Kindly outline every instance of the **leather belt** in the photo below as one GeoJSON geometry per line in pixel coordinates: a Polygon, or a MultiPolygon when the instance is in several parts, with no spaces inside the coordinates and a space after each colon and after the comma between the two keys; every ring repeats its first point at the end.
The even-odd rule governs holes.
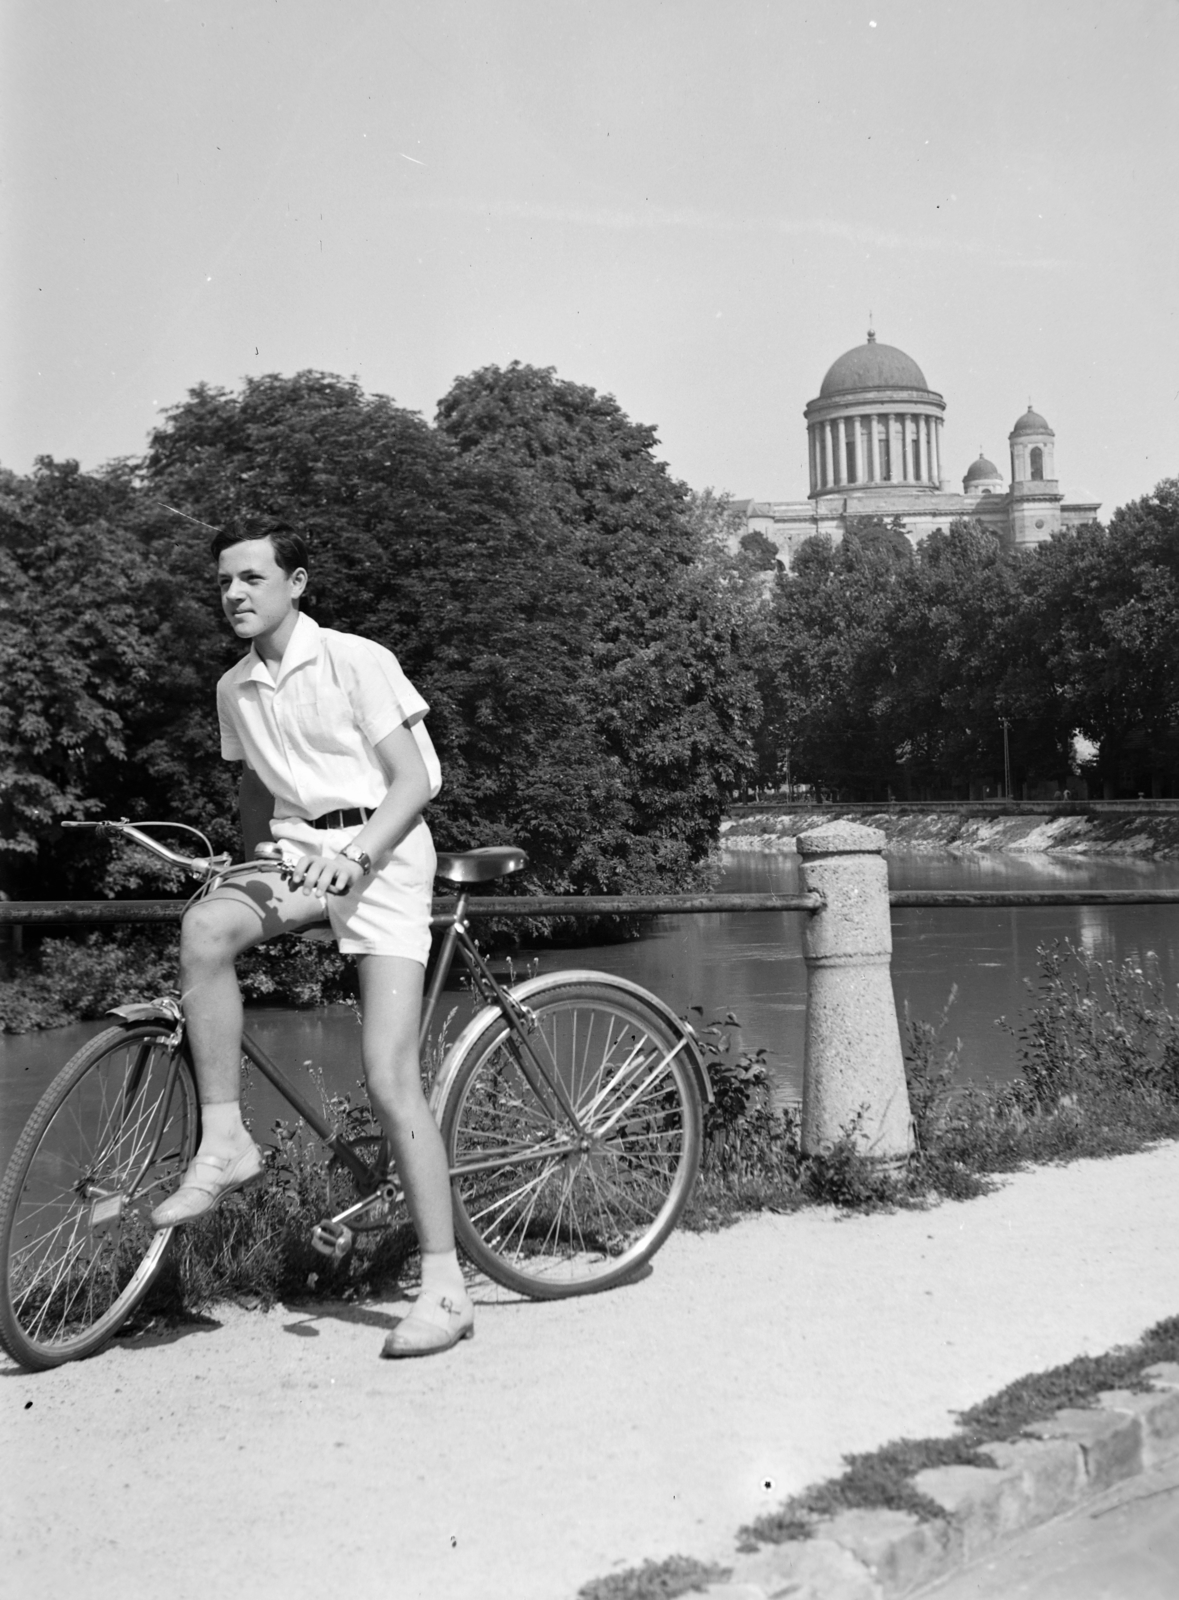
{"type": "Polygon", "coordinates": [[[317,829],[336,829],[361,825],[367,821],[372,812],[364,808],[352,808],[331,811],[309,821],[311,826],[317,829]]]}

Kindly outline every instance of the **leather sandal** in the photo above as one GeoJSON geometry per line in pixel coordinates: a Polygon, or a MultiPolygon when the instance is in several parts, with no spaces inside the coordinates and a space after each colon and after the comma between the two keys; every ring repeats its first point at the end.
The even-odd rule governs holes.
{"type": "Polygon", "coordinates": [[[227,1195],[246,1186],[261,1175],[264,1165],[261,1151],[252,1142],[249,1148],[236,1157],[198,1154],[191,1160],[179,1189],[153,1210],[151,1219],[156,1229],[181,1225],[208,1213],[227,1195]]]}
{"type": "Polygon", "coordinates": [[[391,1359],[431,1355],[447,1351],[459,1342],[474,1337],[474,1307],[465,1295],[461,1301],[448,1295],[420,1294],[408,1315],[388,1334],[381,1352],[382,1357],[391,1359]]]}

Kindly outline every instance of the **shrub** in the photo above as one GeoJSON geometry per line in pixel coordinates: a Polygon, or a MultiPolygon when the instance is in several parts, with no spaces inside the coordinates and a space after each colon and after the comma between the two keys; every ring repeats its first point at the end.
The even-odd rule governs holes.
{"type": "MultiPolygon", "coordinates": [[[[174,925],[139,934],[120,929],[93,932],[80,939],[45,939],[36,952],[12,961],[10,974],[0,984],[0,1030],[17,1033],[100,1017],[117,1004],[148,1000],[176,990],[178,935],[174,925]]],[[[244,998],[301,1007],[335,1003],[355,993],[354,966],[331,944],[294,935],[282,937],[243,955],[237,966],[244,998]]]]}

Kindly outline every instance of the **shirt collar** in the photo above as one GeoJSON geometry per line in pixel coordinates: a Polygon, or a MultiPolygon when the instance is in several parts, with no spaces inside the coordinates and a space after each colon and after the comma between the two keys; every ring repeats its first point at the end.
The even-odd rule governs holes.
{"type": "Polygon", "coordinates": [[[282,658],[277,678],[272,680],[269,669],[253,647],[245,659],[249,666],[248,677],[275,687],[298,666],[314,660],[319,652],[321,628],[313,619],[300,611],[282,658]]]}

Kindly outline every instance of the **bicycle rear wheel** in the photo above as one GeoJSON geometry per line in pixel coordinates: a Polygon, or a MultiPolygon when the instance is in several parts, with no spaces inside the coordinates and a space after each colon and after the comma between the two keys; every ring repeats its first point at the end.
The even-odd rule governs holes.
{"type": "Polygon", "coordinates": [[[537,1026],[527,1035],[534,1051],[574,1108],[576,1127],[549,1087],[539,1091],[517,1036],[499,1013],[447,1065],[439,1122],[451,1169],[457,1238],[466,1255],[495,1281],[533,1298],[556,1298],[608,1289],[632,1276],[664,1242],[687,1203],[699,1164],[702,1135],[702,1104],[683,1040],[655,1008],[603,976],[601,981],[572,980],[528,1001],[537,1026]]]}
{"type": "Polygon", "coordinates": [[[200,1113],[190,1064],[172,1041],[170,1024],[149,1022],[104,1030],[71,1059],[42,1096],[12,1156],[0,1190],[0,1253],[4,1269],[0,1293],[0,1342],[13,1358],[28,1368],[47,1369],[96,1352],[140,1303],[161,1267],[173,1229],[153,1230],[149,1214],[184,1172],[197,1144],[200,1113]]]}

